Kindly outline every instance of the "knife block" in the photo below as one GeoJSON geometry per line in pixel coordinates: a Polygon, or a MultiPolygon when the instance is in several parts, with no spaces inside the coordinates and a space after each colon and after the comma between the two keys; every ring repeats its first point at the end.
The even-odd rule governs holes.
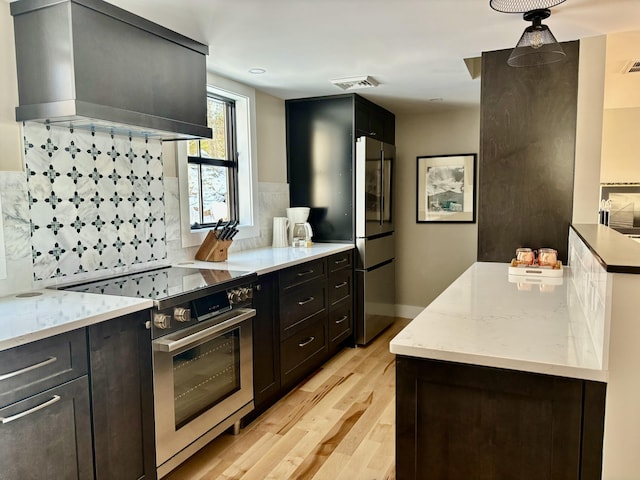
{"type": "Polygon", "coordinates": [[[226,261],[228,257],[228,249],[233,241],[231,240],[219,240],[215,232],[213,231],[209,231],[195,256],[197,260],[212,262],[219,262],[226,261]]]}

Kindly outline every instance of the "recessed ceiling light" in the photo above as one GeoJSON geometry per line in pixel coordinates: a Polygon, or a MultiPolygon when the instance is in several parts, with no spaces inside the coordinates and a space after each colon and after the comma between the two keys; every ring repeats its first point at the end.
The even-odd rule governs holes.
{"type": "Polygon", "coordinates": [[[250,70],[249,68],[249,73],[254,74],[262,74],[266,73],[266,69],[262,68],[251,68],[250,70]]]}

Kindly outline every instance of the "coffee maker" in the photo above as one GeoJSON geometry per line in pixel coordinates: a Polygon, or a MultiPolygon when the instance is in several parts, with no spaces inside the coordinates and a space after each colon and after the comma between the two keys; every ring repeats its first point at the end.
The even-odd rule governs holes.
{"type": "Polygon", "coordinates": [[[309,215],[310,209],[309,207],[293,207],[285,209],[289,222],[289,244],[294,246],[294,232],[296,241],[300,242],[301,246],[307,246],[311,244],[313,233],[311,226],[307,221],[309,215]]]}

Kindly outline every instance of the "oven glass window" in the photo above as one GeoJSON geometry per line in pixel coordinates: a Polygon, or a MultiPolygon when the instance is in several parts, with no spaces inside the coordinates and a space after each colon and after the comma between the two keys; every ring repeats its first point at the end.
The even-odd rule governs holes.
{"type": "Polygon", "coordinates": [[[176,430],[194,418],[234,393],[240,390],[240,329],[236,329],[190,349],[173,357],[174,398],[176,430]]]}

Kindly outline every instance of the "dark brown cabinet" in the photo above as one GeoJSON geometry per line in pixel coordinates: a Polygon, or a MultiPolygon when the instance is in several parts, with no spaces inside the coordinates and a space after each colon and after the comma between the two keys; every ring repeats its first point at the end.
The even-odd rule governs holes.
{"type": "Polygon", "coordinates": [[[279,300],[281,380],[284,387],[294,385],[325,360],[328,352],[326,328],[327,310],[327,258],[303,263],[283,270],[279,274],[280,295],[279,300]]]}
{"type": "Polygon", "coordinates": [[[41,479],[74,480],[94,479],[88,382],[86,375],[38,394],[27,398],[0,409],[0,416],[2,420],[0,427],[0,464],[2,469],[0,477],[6,480],[36,480],[41,479]]]}
{"type": "Polygon", "coordinates": [[[299,381],[307,374],[322,363],[326,358],[327,354],[326,325],[325,317],[317,316],[306,321],[287,338],[281,342],[281,371],[284,386],[289,386],[299,381]]]}
{"type": "Polygon", "coordinates": [[[352,305],[353,254],[350,250],[260,276],[254,286],[253,303],[256,313],[253,323],[254,410],[242,420],[245,425],[254,419],[347,343],[352,336],[352,305]]]}
{"type": "Polygon", "coordinates": [[[588,381],[509,370],[398,356],[396,363],[396,452],[396,477],[404,479],[496,479],[545,480],[572,479],[593,480],[600,479],[604,414],[605,384],[588,381]]]}
{"type": "Polygon", "coordinates": [[[381,107],[358,96],[355,96],[355,125],[356,137],[361,136],[367,136],[391,144],[395,144],[395,116],[391,113],[381,107]]]}
{"type": "Polygon", "coordinates": [[[9,480],[46,479],[148,480],[156,478],[151,347],[151,336],[146,324],[150,319],[149,311],[142,311],[0,352],[0,452],[1,478],[9,480]]]}
{"type": "Polygon", "coordinates": [[[151,319],[148,311],[142,311],[93,325],[88,328],[95,456],[96,479],[148,480],[156,478],[152,367],[151,335],[145,324],[151,319]]]}
{"type": "Polygon", "coordinates": [[[277,273],[260,276],[254,287],[253,306],[256,310],[256,315],[253,320],[253,339],[254,401],[256,414],[261,412],[265,406],[269,406],[279,396],[280,386],[279,325],[276,308],[277,294],[277,273]]]}
{"type": "Polygon", "coordinates": [[[0,452],[1,478],[9,480],[50,478],[65,479],[94,479],[89,391],[87,372],[86,338],[84,330],[77,330],[0,352],[0,452]]]}
{"type": "Polygon", "coordinates": [[[353,330],[353,255],[352,250],[331,256],[328,260],[329,266],[329,312],[328,323],[329,349],[330,353],[334,353],[347,341],[351,338],[353,330]]]}

